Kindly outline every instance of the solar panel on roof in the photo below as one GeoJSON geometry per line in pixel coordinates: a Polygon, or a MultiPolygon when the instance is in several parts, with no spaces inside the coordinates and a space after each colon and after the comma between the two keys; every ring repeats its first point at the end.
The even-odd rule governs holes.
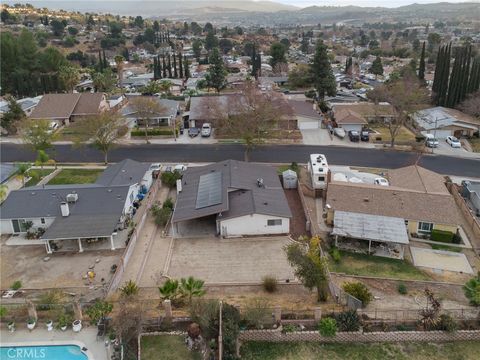
{"type": "Polygon", "coordinates": [[[222,172],[213,172],[200,176],[198,188],[197,192],[196,205],[196,209],[199,209],[222,203],[222,189],[221,185],[222,179],[222,172]]]}

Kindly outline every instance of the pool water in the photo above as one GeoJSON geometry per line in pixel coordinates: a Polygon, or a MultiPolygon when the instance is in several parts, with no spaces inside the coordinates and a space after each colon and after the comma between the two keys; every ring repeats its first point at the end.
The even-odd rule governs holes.
{"type": "Polygon", "coordinates": [[[88,360],[88,356],[82,352],[80,347],[76,345],[54,345],[50,346],[24,346],[0,347],[0,360],[34,360],[38,359],[47,360],[88,360]]]}

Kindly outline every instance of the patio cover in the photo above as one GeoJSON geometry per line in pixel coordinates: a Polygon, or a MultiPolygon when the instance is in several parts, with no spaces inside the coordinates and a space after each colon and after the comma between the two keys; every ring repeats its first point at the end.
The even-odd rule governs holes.
{"type": "Polygon", "coordinates": [[[368,240],[387,243],[408,244],[409,240],[404,219],[395,217],[390,217],[366,214],[341,211],[335,211],[334,216],[334,228],[331,234],[346,237],[364,240],[368,240]]]}

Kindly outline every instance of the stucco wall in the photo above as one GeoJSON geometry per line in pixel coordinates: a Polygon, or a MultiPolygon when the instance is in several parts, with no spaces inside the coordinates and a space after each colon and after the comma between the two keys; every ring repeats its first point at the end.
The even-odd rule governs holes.
{"type": "MultiPolygon", "coordinates": [[[[449,231],[455,233],[457,229],[457,225],[438,224],[434,223],[433,228],[439,230],[445,231],[449,231]]],[[[408,231],[410,234],[414,233],[418,233],[418,221],[409,220],[408,225],[408,231]]]]}
{"type": "Polygon", "coordinates": [[[255,235],[278,234],[284,234],[289,233],[290,224],[289,223],[290,219],[276,216],[271,216],[259,214],[254,214],[252,215],[248,215],[226,220],[220,221],[220,225],[221,235],[225,237],[232,237],[246,235],[255,235]],[[267,220],[282,219],[282,225],[272,226],[267,226],[267,220]]]}
{"type": "MultiPolygon", "coordinates": [[[[43,228],[48,228],[53,222],[55,218],[54,217],[50,217],[48,218],[44,218],[46,223],[42,225],[41,218],[33,218],[23,219],[26,221],[32,221],[33,223],[32,229],[43,228]]],[[[2,219],[0,223],[0,233],[3,234],[13,234],[13,229],[12,220],[10,219],[2,219]]]]}

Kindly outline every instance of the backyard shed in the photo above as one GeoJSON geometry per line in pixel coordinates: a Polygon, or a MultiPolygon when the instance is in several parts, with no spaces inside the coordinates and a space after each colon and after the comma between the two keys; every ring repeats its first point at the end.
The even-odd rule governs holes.
{"type": "Polygon", "coordinates": [[[293,189],[297,188],[298,184],[298,177],[296,172],[290,169],[288,169],[282,172],[283,186],[286,189],[293,189]]]}

